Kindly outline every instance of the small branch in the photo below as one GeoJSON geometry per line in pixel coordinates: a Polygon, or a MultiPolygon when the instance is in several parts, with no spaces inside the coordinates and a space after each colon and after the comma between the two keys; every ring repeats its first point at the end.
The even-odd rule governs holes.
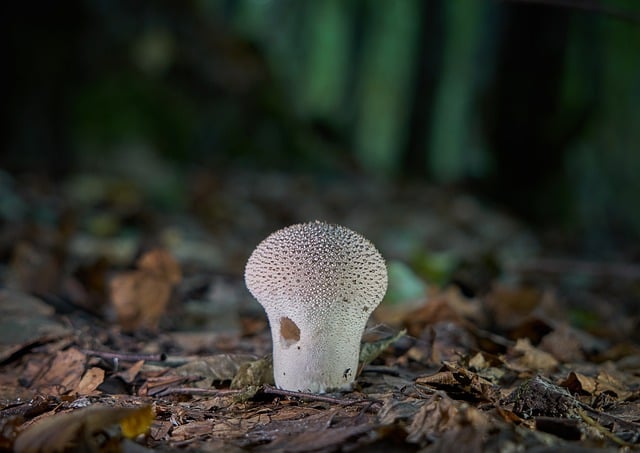
{"type": "Polygon", "coordinates": [[[397,368],[385,366],[367,365],[363,369],[363,373],[369,373],[384,374],[394,376],[400,376],[400,372],[397,368]]]}
{"type": "Polygon", "coordinates": [[[367,399],[350,400],[342,399],[321,395],[303,392],[290,391],[286,390],[278,389],[269,385],[263,385],[263,393],[291,397],[306,399],[344,406],[366,403],[381,403],[380,401],[367,399]]]}
{"type": "Polygon", "coordinates": [[[236,395],[244,392],[244,390],[217,389],[207,388],[184,387],[175,387],[171,388],[167,388],[153,396],[165,396],[171,394],[189,395],[208,396],[217,396],[236,395]]]}
{"type": "Polygon", "coordinates": [[[147,354],[125,353],[118,353],[102,351],[97,351],[93,350],[83,349],[82,352],[87,355],[94,356],[109,360],[115,360],[131,362],[136,362],[142,360],[146,361],[161,362],[166,360],[166,354],[147,354]]]}
{"type": "Polygon", "coordinates": [[[580,416],[584,422],[596,429],[599,433],[608,438],[615,443],[621,446],[626,447],[630,447],[631,445],[601,425],[595,420],[591,417],[583,410],[578,408],[577,411],[580,416]]]}

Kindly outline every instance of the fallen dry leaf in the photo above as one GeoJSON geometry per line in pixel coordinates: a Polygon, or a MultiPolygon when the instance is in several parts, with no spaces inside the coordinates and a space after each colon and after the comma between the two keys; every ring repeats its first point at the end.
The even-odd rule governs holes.
{"type": "Polygon", "coordinates": [[[211,387],[215,381],[231,381],[235,377],[239,370],[249,363],[254,363],[256,356],[245,354],[219,354],[211,356],[205,356],[196,360],[192,360],[178,367],[174,370],[174,374],[182,376],[198,376],[203,379],[195,385],[199,387],[211,387]]]}
{"type": "Polygon", "coordinates": [[[96,367],[92,367],[86,371],[84,375],[77,386],[75,390],[78,395],[88,395],[94,392],[104,381],[105,373],[103,369],[96,367]]]}
{"type": "Polygon", "coordinates": [[[558,360],[564,362],[578,362],[585,359],[585,348],[582,343],[577,332],[565,324],[561,324],[551,332],[543,337],[539,347],[540,349],[550,353],[558,360]]]}
{"type": "Polygon", "coordinates": [[[528,287],[522,288],[512,288],[501,285],[494,285],[491,292],[486,296],[487,306],[492,313],[492,318],[497,325],[503,328],[509,328],[520,323],[527,317],[533,313],[540,303],[542,296],[541,292],[537,289],[528,287]]]}
{"type": "Polygon", "coordinates": [[[591,395],[595,394],[596,389],[597,385],[596,379],[577,372],[571,371],[565,380],[561,382],[562,386],[567,388],[574,394],[584,394],[591,395]]]}
{"type": "Polygon", "coordinates": [[[17,453],[36,452],[87,451],[98,451],[99,445],[95,435],[116,424],[120,424],[123,436],[131,438],[148,431],[154,416],[152,408],[148,406],[133,408],[122,408],[102,406],[95,406],[70,412],[56,414],[42,419],[31,425],[16,438],[14,448],[17,453]]]}
{"type": "MultiPolygon", "coordinates": [[[[194,376],[183,376],[168,375],[164,376],[152,377],[148,378],[138,391],[138,394],[142,396],[151,396],[161,394],[171,388],[179,386],[188,382],[194,382],[194,376]]],[[[196,380],[200,380],[200,376],[196,376],[196,380]]]]}
{"type": "Polygon", "coordinates": [[[476,341],[469,331],[461,325],[453,322],[438,322],[425,329],[420,338],[423,341],[422,346],[426,353],[423,357],[428,358],[429,363],[437,364],[443,361],[451,361],[459,359],[461,356],[466,355],[477,349],[476,341]]]}
{"type": "Polygon", "coordinates": [[[155,275],[146,273],[142,271],[133,271],[116,276],[111,282],[110,286],[112,303],[116,310],[118,322],[125,331],[134,331],[141,328],[156,329],[169,301],[171,293],[171,284],[155,275]]]}
{"type": "Polygon", "coordinates": [[[62,265],[59,257],[46,247],[39,246],[30,242],[22,241],[17,243],[14,249],[7,284],[9,288],[39,295],[54,294],[58,291],[61,281],[62,265]]]}
{"type": "Polygon", "coordinates": [[[453,322],[464,326],[468,321],[472,321],[476,325],[481,325],[486,323],[482,308],[478,301],[466,298],[461,294],[460,290],[454,287],[450,287],[443,291],[432,296],[420,307],[405,314],[403,320],[403,324],[410,335],[418,337],[427,326],[440,322],[453,322]]]}
{"type": "Polygon", "coordinates": [[[205,420],[203,421],[194,421],[175,427],[171,433],[171,440],[174,442],[178,442],[206,435],[211,433],[214,427],[214,420],[205,420]]]}
{"type": "Polygon", "coordinates": [[[560,364],[554,356],[535,347],[531,343],[528,338],[522,338],[517,341],[516,345],[512,349],[512,351],[517,357],[507,360],[508,364],[515,369],[526,370],[533,370],[550,371],[556,368],[560,364]]]}
{"type": "Polygon", "coordinates": [[[132,364],[129,368],[114,374],[118,377],[122,379],[125,383],[129,384],[133,383],[136,378],[144,365],[144,360],[140,360],[132,364]]]}
{"type": "Polygon", "coordinates": [[[637,386],[632,384],[631,385],[623,383],[620,379],[603,369],[598,374],[596,381],[596,394],[608,393],[623,401],[634,394],[629,389],[637,386]]]}
{"type": "Polygon", "coordinates": [[[178,263],[168,251],[161,249],[154,249],[142,255],[136,264],[138,269],[147,273],[156,275],[167,280],[170,284],[175,285],[182,279],[182,272],[178,263]]]}
{"type": "Polygon", "coordinates": [[[49,364],[45,364],[44,368],[40,372],[40,377],[31,386],[42,392],[46,392],[56,395],[63,395],[68,393],[77,389],[85,372],[85,367],[87,359],[86,355],[76,348],[71,348],[67,350],[58,351],[53,359],[49,364]]]}
{"type": "Polygon", "coordinates": [[[0,289],[0,362],[7,360],[13,355],[34,345],[40,340],[44,339],[48,341],[54,338],[67,335],[72,331],[54,317],[54,309],[39,299],[19,291],[4,289],[0,289]]]}
{"type": "Polygon", "coordinates": [[[434,374],[417,377],[415,383],[420,386],[426,386],[437,389],[445,390],[450,394],[455,395],[459,398],[469,400],[494,401],[497,397],[497,387],[491,382],[477,374],[461,366],[454,363],[445,362],[440,370],[434,374]]]}
{"type": "Polygon", "coordinates": [[[420,443],[425,441],[431,436],[443,433],[456,428],[465,422],[459,417],[460,413],[453,400],[448,397],[441,395],[432,395],[430,399],[417,412],[407,430],[408,434],[407,441],[413,443],[420,443]]]}
{"type": "Polygon", "coordinates": [[[181,273],[178,263],[164,250],[152,250],[141,257],[138,262],[139,270],[121,273],[112,279],[110,283],[110,292],[111,300],[116,312],[118,322],[125,331],[134,331],[141,328],[156,329],[161,318],[170,300],[173,286],[181,280],[181,273]]]}

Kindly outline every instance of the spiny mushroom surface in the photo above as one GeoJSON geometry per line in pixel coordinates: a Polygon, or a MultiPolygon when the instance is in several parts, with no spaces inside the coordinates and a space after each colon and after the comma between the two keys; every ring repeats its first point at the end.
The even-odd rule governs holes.
{"type": "Polygon", "coordinates": [[[361,337],[370,314],[383,298],[387,288],[387,272],[384,260],[373,244],[357,233],[347,228],[318,221],[293,225],[275,232],[258,245],[248,260],[245,271],[245,281],[249,290],[265,309],[270,323],[273,343],[274,378],[277,386],[286,390],[322,393],[326,391],[351,388],[357,371],[361,337]]]}

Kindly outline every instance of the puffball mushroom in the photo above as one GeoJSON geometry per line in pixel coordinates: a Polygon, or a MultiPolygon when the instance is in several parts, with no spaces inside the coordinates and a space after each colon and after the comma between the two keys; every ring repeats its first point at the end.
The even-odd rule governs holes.
{"type": "Polygon", "coordinates": [[[361,339],[367,321],[374,308],[380,303],[387,289],[387,271],[384,260],[373,244],[362,236],[347,228],[317,221],[289,226],[270,235],[257,246],[246,264],[245,281],[249,290],[265,309],[270,324],[273,343],[273,367],[276,386],[285,390],[321,393],[333,390],[347,390],[352,387],[357,370],[361,339]]]}

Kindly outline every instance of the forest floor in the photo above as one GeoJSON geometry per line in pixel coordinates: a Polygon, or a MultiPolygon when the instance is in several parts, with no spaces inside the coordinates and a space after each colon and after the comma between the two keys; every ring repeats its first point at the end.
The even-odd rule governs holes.
{"type": "Polygon", "coordinates": [[[522,225],[466,196],[437,188],[375,184],[362,180],[317,179],[271,174],[232,173],[223,176],[202,172],[192,175],[180,201],[173,200],[159,185],[142,190],[136,182],[79,174],[62,185],[0,177],[0,450],[24,451],[132,451],[191,449],[199,451],[551,451],[634,450],[640,446],[640,267],[627,261],[607,262],[586,261],[548,247],[522,225]],[[373,314],[363,339],[366,348],[354,391],[319,395],[281,391],[273,386],[270,364],[271,338],[264,312],[244,287],[243,267],[252,249],[269,233],[288,224],[319,219],[344,225],[368,237],[387,259],[390,276],[388,296],[373,314]]]}

